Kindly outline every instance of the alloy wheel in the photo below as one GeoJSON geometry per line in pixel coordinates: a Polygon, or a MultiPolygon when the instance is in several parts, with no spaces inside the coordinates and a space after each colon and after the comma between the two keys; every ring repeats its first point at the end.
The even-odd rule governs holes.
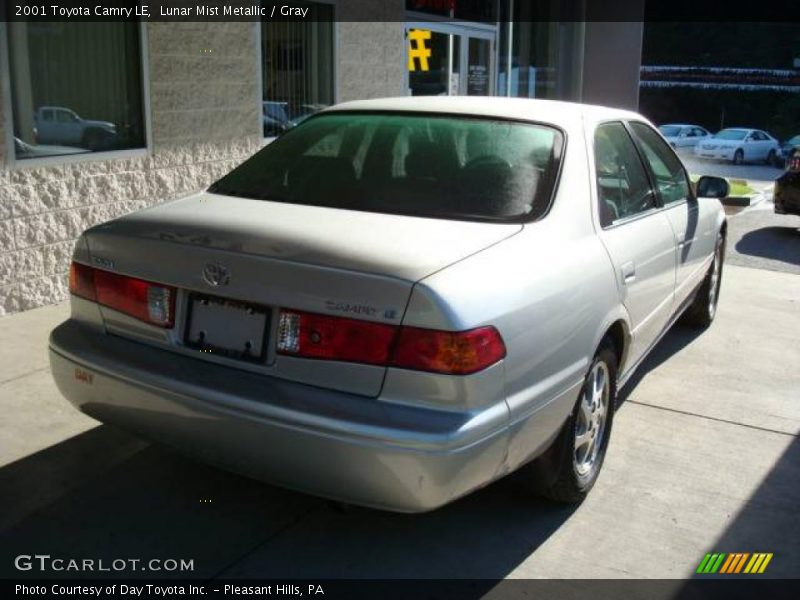
{"type": "Polygon", "coordinates": [[[711,276],[709,284],[708,309],[709,315],[712,319],[715,315],[717,304],[720,273],[721,267],[721,243],[718,242],[716,246],[711,272],[711,276]]]}
{"type": "Polygon", "coordinates": [[[575,426],[573,461],[573,465],[578,476],[585,477],[589,475],[597,462],[599,454],[602,448],[609,408],[610,388],[611,382],[608,367],[604,362],[600,361],[595,364],[586,381],[582,395],[575,426]]]}

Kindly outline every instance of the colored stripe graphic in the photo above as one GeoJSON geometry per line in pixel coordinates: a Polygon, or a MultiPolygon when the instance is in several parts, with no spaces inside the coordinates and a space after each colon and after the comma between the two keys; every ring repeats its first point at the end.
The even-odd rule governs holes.
{"type": "Polygon", "coordinates": [[[707,553],[697,569],[696,573],[716,573],[726,556],[726,553],[707,553]]]}
{"type": "Polygon", "coordinates": [[[740,572],[746,561],[749,556],[749,553],[733,553],[728,555],[728,558],[723,565],[719,573],[728,574],[736,573],[740,572]]]}
{"type": "Polygon", "coordinates": [[[750,561],[744,571],[744,573],[757,574],[764,573],[765,569],[773,557],[773,553],[754,553],[750,561]]]}
{"type": "Polygon", "coordinates": [[[737,574],[741,573],[750,574],[761,574],[765,572],[767,566],[773,557],[773,553],[707,553],[697,568],[696,573],[701,574],[737,574]]]}

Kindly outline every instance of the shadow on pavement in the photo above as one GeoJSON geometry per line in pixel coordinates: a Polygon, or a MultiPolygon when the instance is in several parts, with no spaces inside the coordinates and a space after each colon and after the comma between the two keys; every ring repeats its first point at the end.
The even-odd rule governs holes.
{"type": "Polygon", "coordinates": [[[738,253],[748,255],[776,260],[795,265],[800,265],[800,229],[793,227],[770,226],[746,232],[735,244],[735,249],[738,253]]]}
{"type": "Polygon", "coordinates": [[[502,578],[515,568],[568,519],[575,509],[545,502],[533,496],[510,477],[439,510],[421,515],[404,515],[354,508],[343,512],[329,502],[248,479],[189,460],[162,447],[148,445],[109,426],[102,425],[0,469],[0,514],[7,513],[0,539],[0,577],[214,577],[219,575],[261,577],[379,577],[502,578]],[[14,556],[37,553],[66,558],[119,559],[181,558],[195,561],[192,573],[140,572],[102,573],[15,571],[14,556]]]}
{"type": "MultiPolygon", "coordinates": [[[[706,552],[743,553],[775,553],[762,577],[797,578],[800,561],[800,513],[797,508],[800,502],[800,438],[795,437],[753,494],[737,514],[732,516],[731,523],[711,548],[706,552]]],[[[716,575],[703,575],[697,577],[708,578],[720,577],[716,575]]]]}
{"type": "Polygon", "coordinates": [[[687,346],[704,333],[703,329],[685,326],[679,320],[664,336],[639,366],[623,388],[618,391],[618,405],[621,407],[645,376],[650,372],[687,346]]]}
{"type": "MultiPolygon", "coordinates": [[[[203,577],[344,578],[503,578],[524,561],[579,509],[575,507],[553,504],[533,496],[516,477],[508,477],[439,510],[422,515],[405,515],[355,508],[343,511],[330,502],[248,479],[189,460],[162,447],[147,444],[105,424],[0,468],[0,515],[5,515],[0,532],[0,577],[42,577],[41,572],[15,572],[13,562],[15,555],[41,553],[55,557],[104,559],[129,558],[169,558],[194,560],[193,572],[53,573],[49,576],[203,577]]],[[[675,326],[655,348],[620,395],[622,401],[650,371],[692,342],[701,331],[675,326]]]]}

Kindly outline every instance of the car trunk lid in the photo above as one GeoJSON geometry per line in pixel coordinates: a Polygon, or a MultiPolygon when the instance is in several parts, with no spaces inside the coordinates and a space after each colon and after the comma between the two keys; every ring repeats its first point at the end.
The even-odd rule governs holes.
{"type": "MultiPolygon", "coordinates": [[[[428,275],[517,233],[521,224],[480,223],[422,218],[297,205],[203,193],[135,213],[92,228],[86,235],[93,266],[176,287],[180,290],[174,331],[156,341],[188,352],[186,333],[199,329],[188,325],[190,294],[201,294],[265,306],[271,312],[267,327],[266,356],[262,364],[246,364],[223,357],[202,355],[206,359],[217,360],[303,382],[370,395],[378,394],[385,371],[384,367],[316,361],[314,369],[308,369],[308,360],[274,356],[275,321],[279,307],[387,323],[399,324],[414,283],[428,275]],[[215,286],[204,278],[208,265],[225,268],[228,278],[215,286]]],[[[150,327],[104,309],[106,324],[116,333],[141,337],[150,327]]]]}

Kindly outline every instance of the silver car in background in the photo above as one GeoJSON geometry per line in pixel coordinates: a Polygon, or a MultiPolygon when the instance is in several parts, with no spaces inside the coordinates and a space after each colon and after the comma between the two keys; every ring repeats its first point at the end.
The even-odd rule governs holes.
{"type": "MultiPolygon", "coordinates": [[[[72,317],[51,332],[51,370],[62,393],[83,412],[224,468],[298,490],[361,505],[408,512],[431,510],[520,468],[534,487],[558,501],[579,502],[596,481],[609,442],[618,389],[682,312],[694,325],[709,326],[716,310],[727,226],[718,200],[698,198],[678,157],[651,124],[635,113],[569,103],[500,98],[433,97],[360,101],[337,105],[307,119],[202,192],[90,228],[78,241],[70,274],[72,317]]],[[[728,194],[725,180],[703,178],[696,193],[716,198],[728,194]]]]}
{"type": "Polygon", "coordinates": [[[706,129],[697,125],[683,124],[665,124],[658,127],[659,131],[667,142],[675,149],[684,148],[693,148],[701,141],[712,135],[706,129]]]}

